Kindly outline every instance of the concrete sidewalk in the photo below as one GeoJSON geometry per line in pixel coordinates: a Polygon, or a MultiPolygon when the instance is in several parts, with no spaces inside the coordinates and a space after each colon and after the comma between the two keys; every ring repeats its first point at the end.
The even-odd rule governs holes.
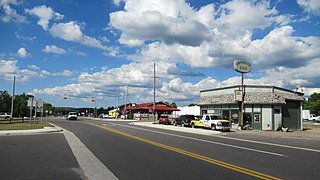
{"type": "Polygon", "coordinates": [[[155,124],[152,122],[132,122],[128,124],[130,124],[140,126],[156,128],[168,130],[183,132],[195,134],[206,135],[215,135],[223,133],[220,131],[214,131],[209,129],[197,128],[185,127],[169,125],[155,124]]]}

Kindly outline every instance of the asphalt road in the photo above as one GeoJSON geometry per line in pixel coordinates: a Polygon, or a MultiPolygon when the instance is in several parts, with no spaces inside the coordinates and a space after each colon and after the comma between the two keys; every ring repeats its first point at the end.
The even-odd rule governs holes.
{"type": "Polygon", "coordinates": [[[232,132],[213,136],[205,136],[180,132],[143,127],[119,122],[106,122],[81,119],[77,121],[67,121],[62,119],[51,121],[55,124],[72,132],[92,151],[95,156],[121,180],[132,179],[162,179],[258,179],[319,179],[320,145],[318,140],[312,141],[301,139],[277,138],[265,136],[245,135],[238,135],[232,132]],[[243,139],[249,139],[244,142],[243,139]]]}
{"type": "Polygon", "coordinates": [[[72,180],[86,179],[71,150],[62,133],[54,133],[52,134],[14,136],[0,136],[0,179],[10,180],[12,179],[16,180],[21,179],[25,180],[29,179],[32,180],[36,179],[57,180],[57,179],[72,180]]]}

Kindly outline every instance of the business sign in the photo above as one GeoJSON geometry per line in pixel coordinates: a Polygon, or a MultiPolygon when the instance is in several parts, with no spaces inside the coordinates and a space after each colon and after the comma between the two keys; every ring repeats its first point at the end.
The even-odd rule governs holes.
{"type": "Polygon", "coordinates": [[[239,102],[243,101],[242,97],[243,99],[242,91],[240,90],[235,90],[234,99],[235,101],[239,101],[239,102]]]}
{"type": "Polygon", "coordinates": [[[235,60],[234,63],[234,70],[238,71],[236,72],[247,73],[251,71],[251,64],[249,62],[242,60],[235,60]]]}

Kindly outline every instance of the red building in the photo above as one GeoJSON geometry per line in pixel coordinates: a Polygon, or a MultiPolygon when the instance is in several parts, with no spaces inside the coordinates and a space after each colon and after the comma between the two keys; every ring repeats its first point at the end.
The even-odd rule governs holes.
{"type": "MultiPolygon", "coordinates": [[[[134,117],[134,119],[142,120],[143,119],[152,119],[153,115],[153,103],[145,103],[141,104],[129,104],[120,106],[120,112],[125,112],[126,110],[126,114],[131,113],[133,113],[134,117]]],[[[155,110],[156,118],[160,117],[161,114],[172,114],[173,111],[180,111],[180,110],[170,105],[163,102],[156,102],[155,105],[155,110]]]]}

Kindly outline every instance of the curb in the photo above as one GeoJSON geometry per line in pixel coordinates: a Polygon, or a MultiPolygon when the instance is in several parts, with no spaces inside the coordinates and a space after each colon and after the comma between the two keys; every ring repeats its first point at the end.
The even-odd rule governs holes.
{"type": "Polygon", "coordinates": [[[59,132],[63,131],[63,129],[58,127],[53,124],[50,123],[48,123],[54,127],[45,127],[41,129],[22,130],[6,130],[0,131],[0,136],[18,135],[28,135],[35,134],[48,133],[59,132]]]}

